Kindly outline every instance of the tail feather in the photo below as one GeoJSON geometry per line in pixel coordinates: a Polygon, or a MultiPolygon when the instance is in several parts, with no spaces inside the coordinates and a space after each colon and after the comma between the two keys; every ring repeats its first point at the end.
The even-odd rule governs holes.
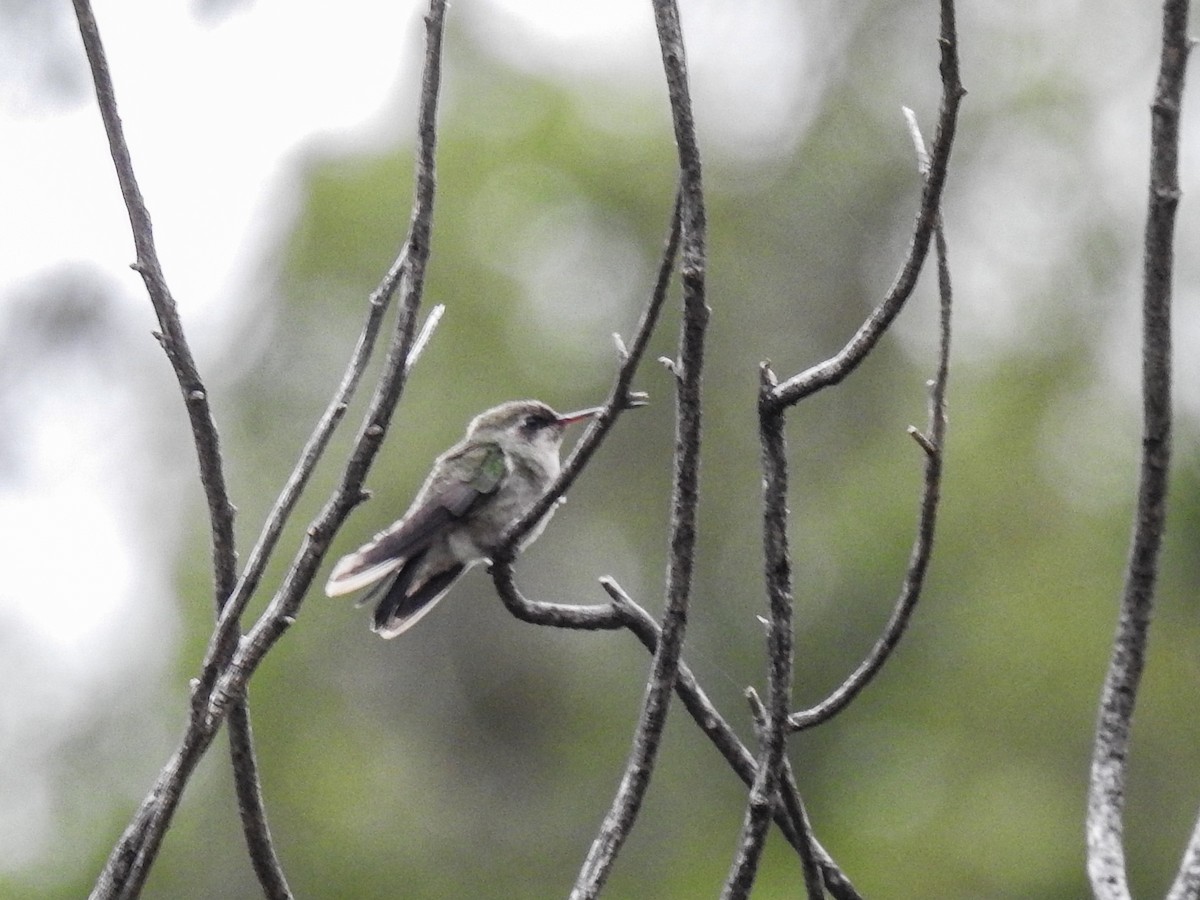
{"type": "Polygon", "coordinates": [[[366,560],[361,549],[341,558],[334,566],[325,587],[326,594],[331,597],[347,594],[372,584],[392,573],[405,562],[404,558],[389,558],[377,561],[366,560]]]}
{"type": "Polygon", "coordinates": [[[372,591],[368,599],[379,598],[374,615],[373,630],[385,638],[395,637],[414,625],[442,598],[466,567],[462,564],[457,564],[435,574],[413,587],[414,573],[419,567],[420,556],[404,566],[392,580],[376,591],[372,591]]]}

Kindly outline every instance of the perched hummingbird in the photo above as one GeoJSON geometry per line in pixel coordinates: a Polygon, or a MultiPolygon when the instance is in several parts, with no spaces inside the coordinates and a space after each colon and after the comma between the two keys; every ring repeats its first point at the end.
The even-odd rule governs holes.
{"type": "MultiPolygon", "coordinates": [[[[363,546],[338,560],[324,589],[330,597],[345,594],[370,585],[376,585],[358,604],[377,601],[372,630],[389,639],[410,628],[440,600],[462,573],[494,552],[502,533],[540,498],[560,472],[559,451],[566,426],[595,416],[602,406],[561,415],[542,402],[526,400],[507,402],[480,414],[470,422],[464,439],[437,458],[428,476],[406,514],[363,546]]],[[[550,517],[554,507],[522,538],[522,548],[539,536],[550,517]]]]}

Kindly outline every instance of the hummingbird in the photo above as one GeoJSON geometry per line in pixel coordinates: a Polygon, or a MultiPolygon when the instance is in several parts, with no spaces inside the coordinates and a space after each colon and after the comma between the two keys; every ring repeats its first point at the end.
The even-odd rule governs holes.
{"type": "MultiPolygon", "coordinates": [[[[372,630],[389,639],[407,630],[432,609],[466,570],[491,555],[504,532],[541,497],[561,471],[560,446],[568,425],[594,417],[603,406],[561,414],[538,400],[509,401],[479,414],[469,423],[464,439],[440,455],[405,515],[360,548],[342,557],[335,565],[324,589],[329,596],[339,596],[374,585],[357,605],[376,602],[372,630]]],[[[520,541],[522,549],[539,536],[553,512],[553,506],[520,541]]]]}

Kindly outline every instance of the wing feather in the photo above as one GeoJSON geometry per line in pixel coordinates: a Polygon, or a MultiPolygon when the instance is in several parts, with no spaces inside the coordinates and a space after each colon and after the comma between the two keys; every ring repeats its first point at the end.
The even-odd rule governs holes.
{"type": "Polygon", "coordinates": [[[425,550],[479,503],[497,490],[507,471],[503,451],[494,442],[461,446],[446,453],[436,464],[435,474],[449,463],[469,477],[437,484],[433,476],[423,489],[418,501],[405,516],[363,546],[341,558],[334,567],[326,585],[326,593],[330,596],[344,595],[372,584],[394,572],[410,557],[425,550]]]}

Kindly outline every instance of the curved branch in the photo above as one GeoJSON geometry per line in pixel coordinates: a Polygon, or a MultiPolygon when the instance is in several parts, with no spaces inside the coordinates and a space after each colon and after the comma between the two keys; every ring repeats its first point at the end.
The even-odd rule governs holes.
{"type": "MultiPolygon", "coordinates": [[[[1180,108],[1190,42],[1187,35],[1188,0],[1166,0],[1163,5],[1162,44],[1159,75],[1152,110],[1151,157],[1143,275],[1143,438],[1137,504],[1120,612],[1109,665],[1102,691],[1090,775],[1087,818],[1087,868],[1095,897],[1110,900],[1129,897],[1123,839],[1125,778],[1134,709],[1144,664],[1165,520],[1172,431],[1170,322],[1174,252],[1174,222],[1179,198],[1178,165],[1180,108]]],[[[1172,891],[1180,890],[1197,865],[1193,862],[1182,870],[1172,891]]],[[[1198,837],[1194,836],[1186,858],[1194,860],[1198,837]]]]}
{"type": "Polygon", "coordinates": [[[231,590],[235,579],[234,508],[229,499],[222,465],[218,433],[212,416],[207,390],[199,374],[186,339],[175,301],[168,288],[157,254],[149,212],[140,191],[117,108],[114,89],[98,27],[89,0],[72,0],[86,53],[111,154],[130,222],[136,251],[136,261],[132,266],[142,277],[161,329],[156,335],[172,366],[188,413],[209,513],[213,547],[215,601],[220,604],[231,590]]]}
{"type": "Polygon", "coordinates": [[[618,338],[618,351],[622,359],[614,385],[604,406],[572,450],[559,475],[546,492],[528,511],[505,531],[499,549],[493,554],[491,571],[498,594],[508,610],[516,617],[531,624],[588,630],[620,628],[608,606],[580,606],[546,603],[527,599],[516,587],[514,569],[516,549],[522,537],[565,495],[612,427],[621,412],[641,396],[631,392],[632,383],[658,322],[667,295],[680,241],[680,197],[677,193],[668,236],[665,242],[653,291],[639,321],[632,346],[628,350],[618,338]]]}
{"type": "Polygon", "coordinates": [[[939,502],[947,424],[946,399],[949,371],[952,307],[952,290],[944,233],[939,215],[936,219],[935,236],[940,304],[939,323],[940,333],[938,363],[931,390],[929,424],[925,434],[911,427],[909,431],[925,454],[925,468],[916,536],[900,592],[885,628],[868,655],[848,678],[827,698],[809,709],[791,714],[788,725],[794,731],[812,728],[832,718],[844,709],[877,674],[902,638],[922,591],[933,548],[939,502]]]}
{"type": "Polygon", "coordinates": [[[924,181],[921,200],[907,254],[895,279],[885,296],[842,350],[832,357],[788,379],[773,390],[769,405],[774,408],[793,405],[808,396],[840,382],[857,368],[881,338],[913,292],[927,253],[937,217],[956,129],[959,105],[966,92],[960,82],[954,0],[941,0],[940,71],[943,88],[937,128],[928,173],[924,181]]]}

